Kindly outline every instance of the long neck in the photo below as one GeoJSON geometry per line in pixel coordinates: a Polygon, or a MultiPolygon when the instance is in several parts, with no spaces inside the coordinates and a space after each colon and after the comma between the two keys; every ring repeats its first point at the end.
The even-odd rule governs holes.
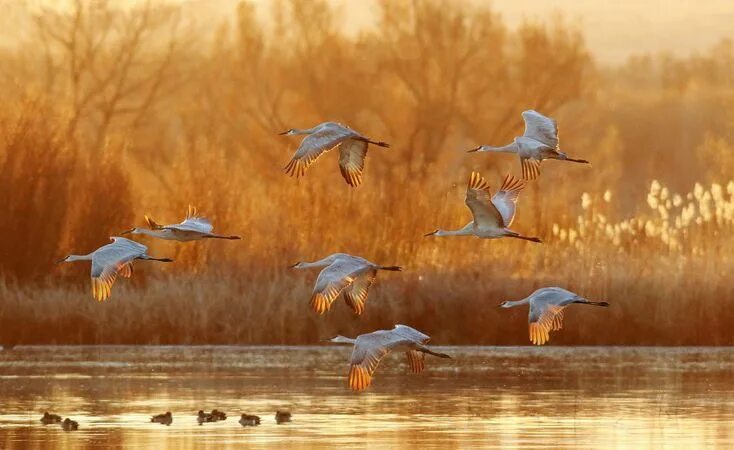
{"type": "Polygon", "coordinates": [[[154,230],[143,228],[137,228],[135,232],[135,234],[143,234],[155,237],[159,237],[164,233],[160,230],[154,230]]]}
{"type": "Polygon", "coordinates": [[[340,336],[337,336],[331,340],[332,343],[341,344],[353,344],[355,343],[355,339],[349,338],[339,335],[340,336]]]}
{"type": "Polygon", "coordinates": [[[292,134],[297,135],[308,135],[312,134],[317,130],[318,126],[306,129],[292,129],[292,134]]]}
{"type": "Polygon", "coordinates": [[[440,229],[436,232],[436,236],[462,236],[473,235],[473,222],[470,222],[462,228],[457,230],[440,230],[440,229]]]}
{"type": "Polygon", "coordinates": [[[90,254],[82,255],[69,255],[66,259],[67,262],[90,260],[92,259],[92,253],[88,253],[90,254]]]}
{"type": "Polygon", "coordinates": [[[486,145],[482,145],[479,151],[482,152],[494,152],[513,153],[517,153],[517,148],[514,142],[504,146],[499,147],[495,147],[486,145]]]}
{"type": "Polygon", "coordinates": [[[521,300],[515,301],[507,301],[507,307],[512,307],[524,305],[528,304],[530,300],[529,298],[526,298],[521,300]]]}
{"type": "Polygon", "coordinates": [[[332,255],[330,256],[317,261],[311,262],[303,262],[297,267],[299,268],[322,267],[323,267],[327,266],[331,264],[335,258],[335,257],[336,256],[332,255]]]}

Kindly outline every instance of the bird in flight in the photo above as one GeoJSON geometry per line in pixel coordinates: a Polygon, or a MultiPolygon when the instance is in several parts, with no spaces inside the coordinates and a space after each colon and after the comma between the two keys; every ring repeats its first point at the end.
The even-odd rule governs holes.
{"type": "Polygon", "coordinates": [[[570,291],[557,287],[545,287],[537,290],[524,299],[516,301],[506,301],[500,304],[499,307],[508,308],[528,304],[529,308],[529,317],[528,315],[530,341],[536,345],[544,345],[549,339],[549,333],[561,329],[565,308],[572,304],[578,304],[607,307],[610,303],[590,301],[570,291]]]}
{"type": "Polygon", "coordinates": [[[112,287],[118,274],[126,278],[130,278],[133,272],[133,262],[137,259],[164,262],[170,262],[174,260],[167,258],[155,258],[147,255],[147,247],[134,241],[121,237],[111,237],[112,243],[105,245],[86,255],[69,255],[56,262],[91,261],[91,280],[93,297],[98,301],[106,301],[110,296],[112,287]]]}
{"type": "Polygon", "coordinates": [[[378,270],[395,271],[402,271],[400,266],[382,266],[371,262],[363,258],[343,253],[335,253],[323,259],[313,262],[299,262],[290,266],[291,268],[302,269],[314,267],[325,267],[320,273],[316,281],[310,303],[313,310],[319,314],[323,314],[330,309],[331,305],[343,291],[345,301],[355,314],[359,315],[363,313],[369,289],[375,280],[378,270]]]}
{"type": "Polygon", "coordinates": [[[521,163],[523,178],[527,180],[534,180],[540,175],[540,163],[546,159],[553,159],[588,164],[588,160],[571,158],[559,148],[558,128],[556,121],[533,110],[528,110],[521,113],[525,124],[525,129],[523,135],[514,139],[512,143],[501,147],[482,145],[472,149],[467,152],[489,152],[514,153],[518,155],[521,163]]]}
{"type": "Polygon", "coordinates": [[[337,344],[350,344],[354,346],[350,359],[350,369],[348,379],[349,385],[352,390],[359,391],[365,390],[370,386],[373,375],[382,358],[392,351],[401,351],[405,352],[412,373],[421,373],[425,367],[424,359],[426,354],[448,359],[451,356],[433,351],[425,346],[430,337],[411,327],[398,324],[391,330],[380,330],[360,335],[353,339],[338,335],[325,340],[337,344]]]}
{"type": "Polygon", "coordinates": [[[242,239],[238,236],[229,236],[213,234],[213,226],[209,220],[199,215],[195,207],[189,205],[186,214],[185,218],[180,224],[160,225],[148,216],[144,216],[146,221],[151,229],[141,228],[133,228],[122,233],[123,234],[143,234],[166,240],[174,240],[184,242],[205,239],[224,239],[235,240],[242,239]]]}
{"type": "Polygon", "coordinates": [[[520,192],[525,186],[524,182],[510,175],[506,176],[499,191],[492,196],[488,182],[477,172],[472,172],[468,185],[465,199],[465,203],[472,213],[473,220],[459,230],[446,230],[438,229],[424,236],[475,236],[486,239],[493,239],[507,237],[521,239],[539,243],[543,242],[537,237],[527,237],[509,229],[514,219],[517,200],[520,192]]]}
{"type": "Polygon", "coordinates": [[[339,166],[342,176],[350,186],[356,187],[361,184],[367,150],[369,143],[380,147],[389,148],[389,144],[372,140],[344,125],[333,122],[324,122],[312,128],[306,129],[291,129],[278,134],[283,135],[307,135],[301,142],[291,160],[284,168],[285,172],[291,176],[299,177],[304,175],[309,166],[323,154],[338,146],[339,154],[339,166]]]}

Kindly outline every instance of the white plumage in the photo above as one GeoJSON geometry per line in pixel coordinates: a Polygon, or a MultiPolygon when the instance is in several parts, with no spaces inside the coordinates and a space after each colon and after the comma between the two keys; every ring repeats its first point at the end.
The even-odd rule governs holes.
{"type": "Polygon", "coordinates": [[[360,315],[364,310],[369,290],[377,275],[378,270],[398,271],[403,270],[397,266],[382,266],[371,262],[363,258],[343,253],[336,253],[318,261],[312,262],[299,262],[290,267],[300,269],[314,267],[325,267],[320,273],[316,281],[310,303],[313,310],[321,315],[329,310],[332,304],[343,291],[345,301],[355,314],[360,315]]]}
{"type": "Polygon", "coordinates": [[[350,344],[354,345],[350,360],[350,368],[348,380],[350,388],[356,391],[367,389],[371,383],[373,375],[382,358],[392,351],[405,351],[412,373],[419,373],[423,371],[425,366],[424,359],[426,353],[443,358],[451,358],[447,355],[435,352],[426,347],[430,337],[412,327],[398,324],[391,330],[380,330],[370,333],[360,335],[353,339],[338,335],[327,340],[330,342],[340,344],[350,344]]]}
{"type": "Polygon", "coordinates": [[[69,255],[58,262],[69,262],[85,260],[91,261],[91,280],[93,297],[98,301],[107,300],[111,295],[111,289],[118,275],[129,278],[133,271],[132,262],[137,259],[171,262],[170,258],[154,258],[147,255],[147,247],[131,240],[121,237],[111,237],[112,243],[105,245],[86,255],[69,255]]]}
{"type": "Polygon", "coordinates": [[[533,110],[528,110],[521,113],[525,124],[525,129],[523,135],[514,139],[512,143],[501,147],[482,145],[468,151],[471,152],[495,152],[514,153],[519,156],[521,163],[523,178],[527,180],[536,179],[540,173],[540,164],[545,159],[554,159],[588,164],[587,160],[571,158],[559,149],[558,127],[556,121],[533,110]]]}
{"type": "Polygon", "coordinates": [[[279,134],[284,135],[307,135],[302,141],[292,158],[285,168],[285,172],[292,176],[299,177],[304,175],[309,166],[323,154],[338,146],[339,152],[339,165],[341,174],[349,185],[355,187],[361,184],[367,150],[370,143],[382,147],[388,148],[389,144],[382,142],[376,142],[366,137],[346,126],[335,122],[325,122],[309,129],[292,129],[279,134]]]}
{"type": "Polygon", "coordinates": [[[545,287],[537,290],[524,299],[517,301],[506,301],[500,304],[499,307],[508,308],[528,304],[529,308],[528,320],[530,341],[536,345],[544,345],[549,339],[549,332],[561,330],[564,309],[574,303],[597,306],[609,306],[608,302],[598,302],[590,301],[570,291],[557,287],[545,287]]]}
{"type": "Polygon", "coordinates": [[[220,235],[212,233],[213,227],[209,220],[199,215],[195,207],[189,205],[184,220],[179,224],[160,225],[148,216],[144,216],[146,221],[151,229],[139,228],[134,228],[122,233],[143,234],[166,240],[174,240],[184,242],[205,239],[227,239],[231,240],[240,239],[240,236],[230,236],[220,235]]]}
{"type": "Polygon", "coordinates": [[[468,185],[465,199],[465,203],[472,213],[473,221],[458,230],[443,230],[439,229],[425,236],[454,236],[471,235],[487,239],[509,237],[527,240],[535,242],[542,242],[536,237],[527,237],[509,229],[514,220],[517,200],[520,192],[525,186],[524,182],[510,175],[506,176],[500,189],[493,197],[491,194],[489,184],[478,172],[472,172],[468,185]]]}

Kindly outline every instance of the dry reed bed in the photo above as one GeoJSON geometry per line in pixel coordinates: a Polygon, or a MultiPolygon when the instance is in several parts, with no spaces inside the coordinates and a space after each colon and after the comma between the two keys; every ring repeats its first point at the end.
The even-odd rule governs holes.
{"type": "MultiPolygon", "coordinates": [[[[554,336],[553,343],[602,344],[731,344],[724,331],[734,318],[725,300],[733,293],[726,270],[728,248],[709,249],[702,233],[723,233],[732,228],[732,194],[718,196],[719,186],[698,187],[678,209],[672,203],[667,214],[655,207],[648,215],[641,211],[631,227],[610,223],[604,214],[605,200],[584,197],[584,209],[574,228],[554,227],[544,246],[521,242],[481,241],[470,238],[439,239],[415,237],[409,245],[392,238],[361,248],[364,255],[396,255],[383,262],[404,264],[406,272],[383,275],[372,291],[364,317],[357,320],[339,300],[324,318],[311,313],[307,305],[315,272],[289,270],[298,250],[281,248],[262,263],[245,249],[236,270],[214,261],[209,265],[189,267],[185,250],[180,253],[181,265],[162,268],[141,262],[132,281],[118,281],[111,301],[97,305],[89,295],[85,268],[64,284],[54,279],[45,287],[4,285],[0,294],[4,299],[0,335],[6,341],[29,343],[257,343],[308,344],[336,333],[357,333],[403,321],[430,332],[440,342],[450,344],[526,344],[526,311],[502,311],[495,306],[503,300],[519,298],[538,287],[555,283],[613,304],[606,311],[578,309],[567,315],[566,328],[554,336]],[[681,225],[663,235],[667,221],[681,225]],[[677,218],[688,216],[686,225],[677,218]]],[[[649,198],[665,198],[665,189],[654,181],[649,198]]],[[[227,251],[225,243],[211,252],[227,251]]],[[[305,243],[296,238],[295,246],[305,243]]]]}

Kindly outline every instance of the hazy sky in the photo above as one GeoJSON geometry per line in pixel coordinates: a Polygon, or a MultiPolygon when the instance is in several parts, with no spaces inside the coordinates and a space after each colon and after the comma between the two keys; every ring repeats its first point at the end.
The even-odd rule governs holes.
{"type": "MultiPolygon", "coordinates": [[[[560,12],[569,23],[577,25],[582,29],[589,47],[600,60],[606,62],[620,62],[633,53],[664,50],[684,54],[709,47],[724,37],[734,38],[734,0],[507,0],[472,0],[477,4],[487,4],[502,15],[507,25],[514,27],[526,20],[552,20],[560,12]]],[[[339,5],[351,21],[367,26],[372,22],[376,9],[376,0],[329,0],[334,4],[339,5]]],[[[267,5],[269,0],[260,0],[267,5]]]]}
{"type": "MultiPolygon", "coordinates": [[[[568,23],[577,25],[583,31],[588,46],[599,61],[616,63],[624,60],[632,53],[664,51],[686,54],[709,47],[724,37],[734,38],[734,0],[495,0],[468,0],[478,4],[487,4],[501,14],[506,24],[514,27],[526,20],[553,20],[560,13],[568,23]]],[[[345,30],[353,30],[369,26],[374,23],[378,7],[377,0],[326,0],[341,10],[345,30]]],[[[230,17],[239,0],[156,0],[182,3],[195,12],[201,23],[209,23],[213,20],[230,17]]],[[[15,2],[58,6],[68,4],[71,0],[0,0],[0,7],[11,5],[15,2]]],[[[272,0],[253,0],[265,14],[272,0]]],[[[139,3],[143,0],[112,0],[112,3],[125,4],[139,3]]]]}

